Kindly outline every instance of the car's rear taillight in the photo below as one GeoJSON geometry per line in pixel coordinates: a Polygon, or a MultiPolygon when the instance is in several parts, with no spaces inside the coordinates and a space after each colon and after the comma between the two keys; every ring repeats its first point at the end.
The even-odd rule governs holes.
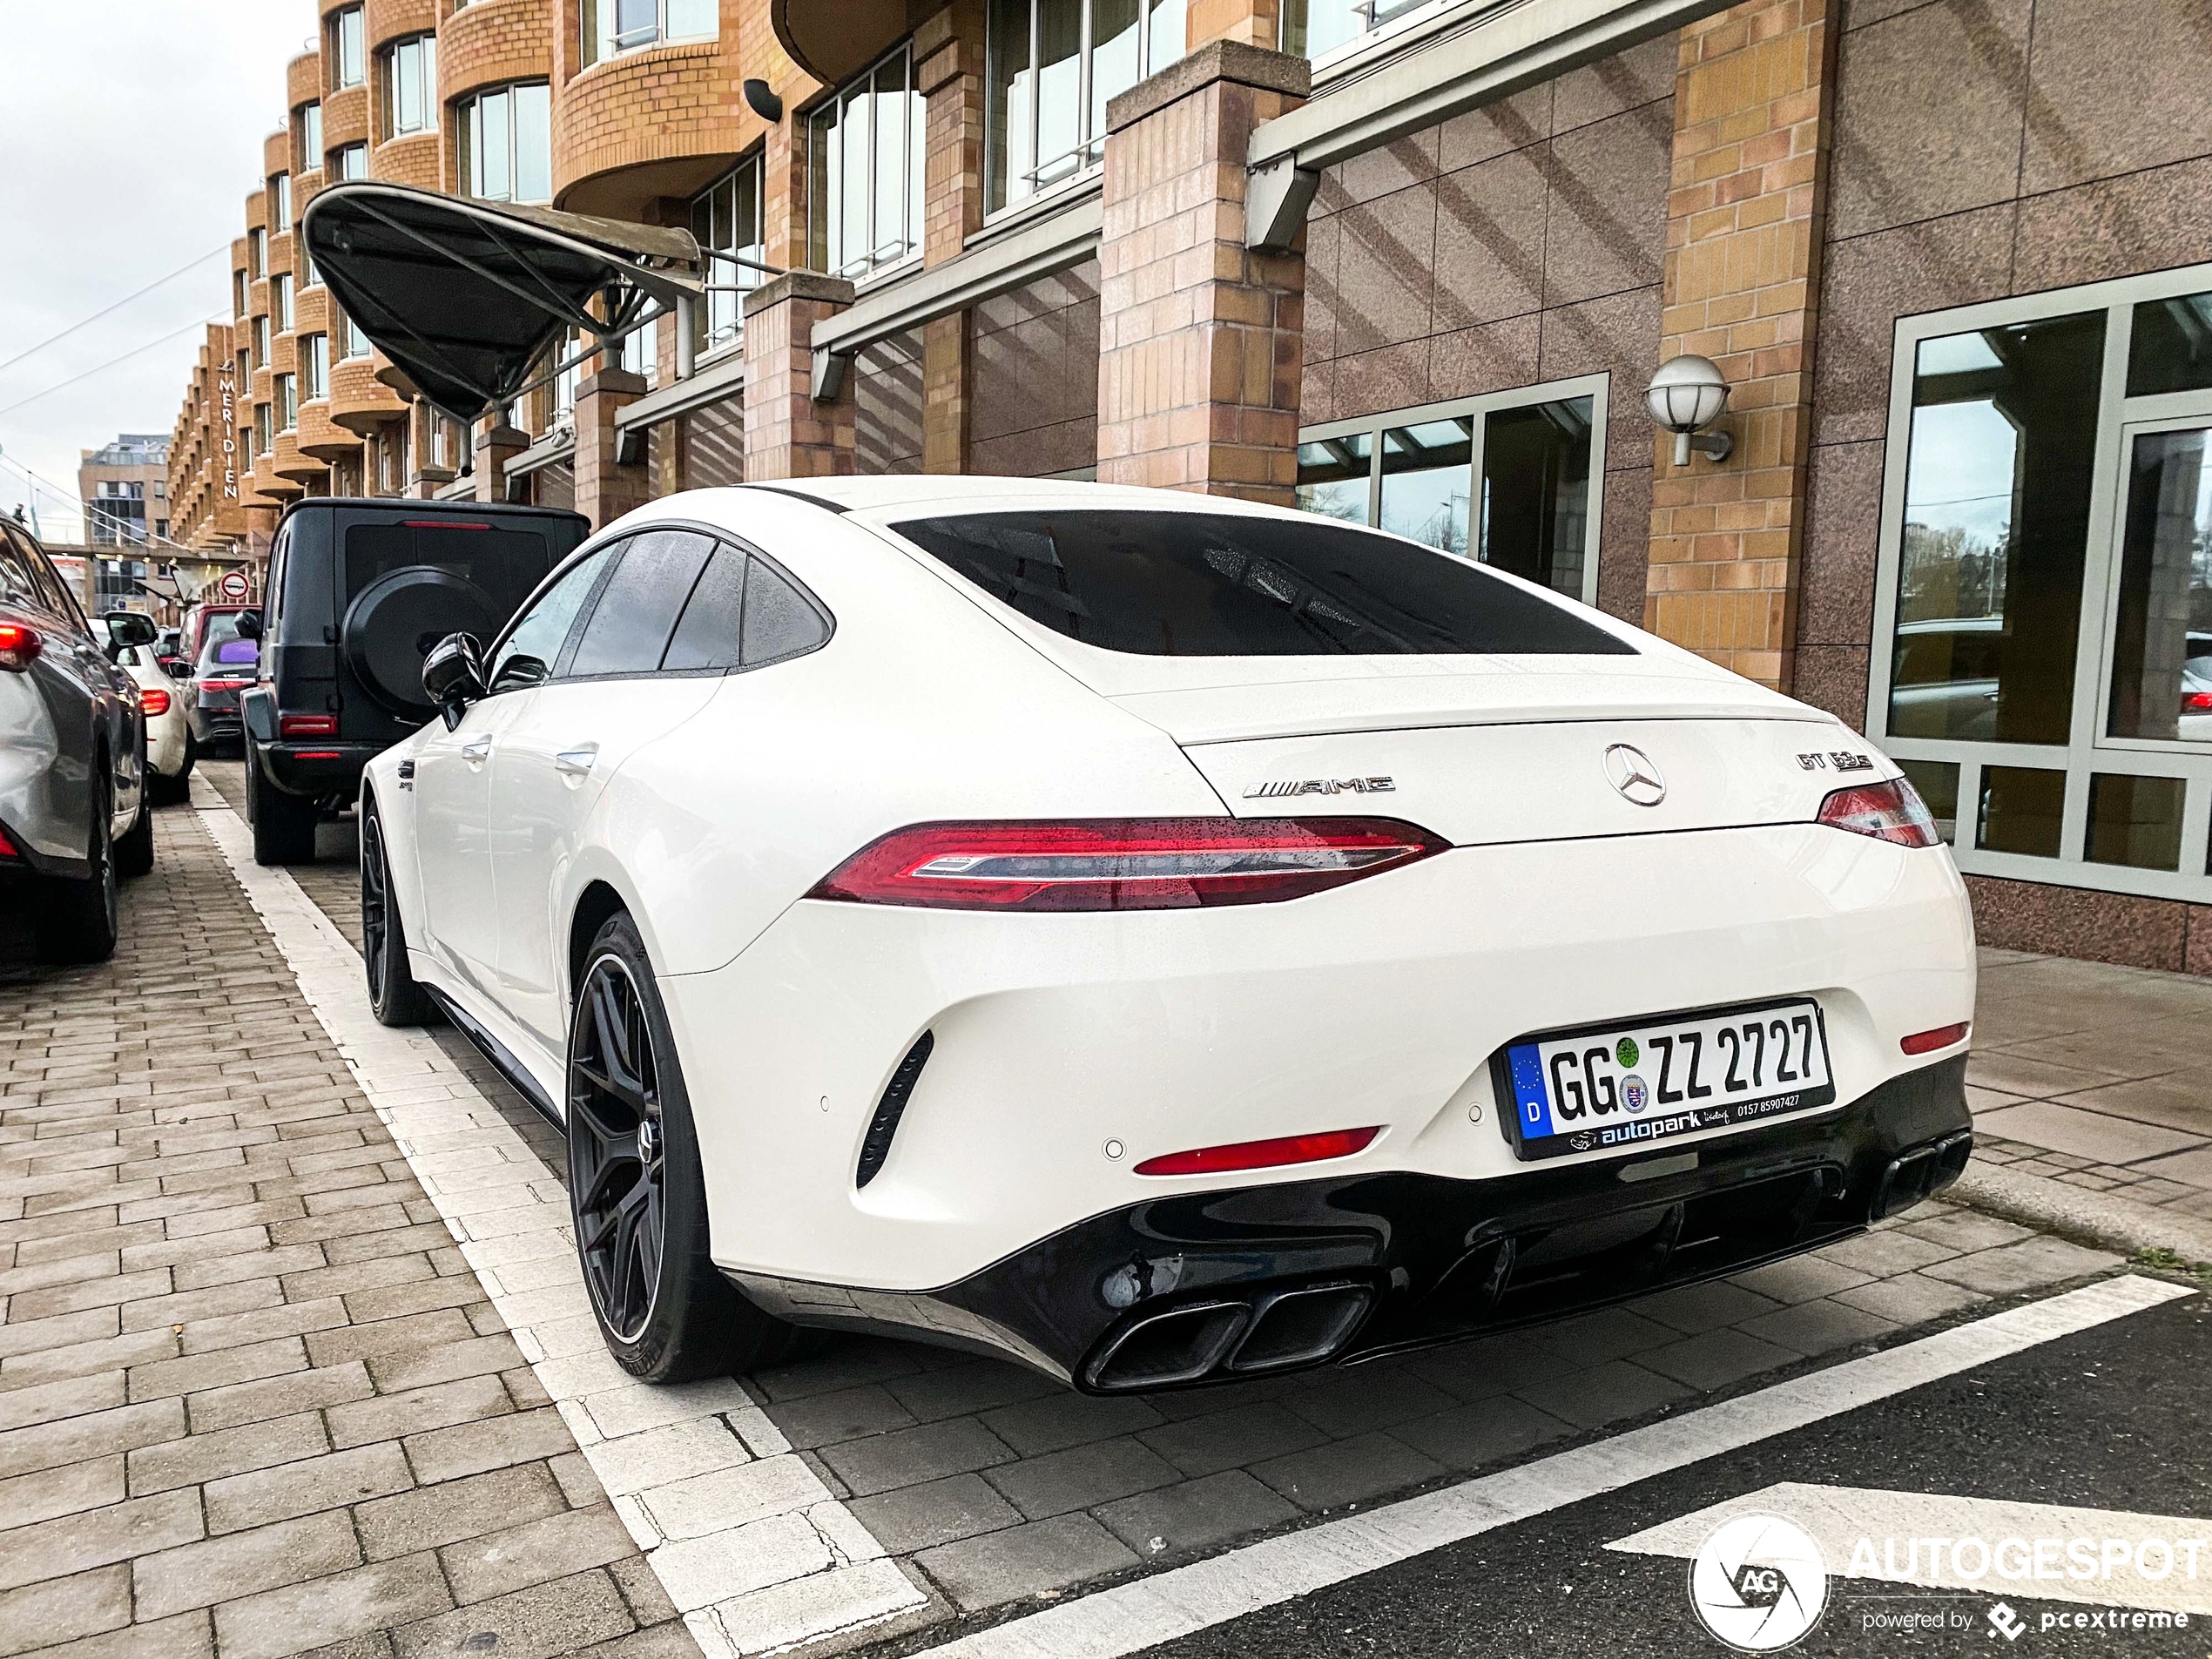
{"type": "Polygon", "coordinates": [[[22,624],[0,622],[0,671],[25,671],[43,651],[43,638],[37,630],[22,624]]]}
{"type": "Polygon", "coordinates": [[[1939,845],[1941,839],[1933,818],[1909,782],[1901,779],[1885,782],[1857,786],[1831,792],[1822,803],[1817,820],[1824,825],[1908,847],[1925,848],[1939,845]]]}
{"type": "Polygon", "coordinates": [[[279,718],[279,736],[283,737],[332,737],[336,735],[338,728],[337,715],[326,713],[280,713],[279,718]]]}
{"type": "Polygon", "coordinates": [[[17,848],[8,837],[4,830],[0,828],[0,859],[18,860],[21,855],[17,848]]]}
{"type": "Polygon", "coordinates": [[[2184,714],[2212,713],[2212,691],[2193,691],[2182,694],[2181,712],[2184,714]]]}
{"type": "Polygon", "coordinates": [[[139,698],[143,713],[148,717],[158,717],[167,714],[172,705],[170,691],[160,688],[146,688],[141,691],[139,698]]]}
{"type": "Polygon", "coordinates": [[[880,904],[1001,911],[1102,911],[1179,908],[1274,901],[1303,896],[1404,865],[1445,850],[1447,844],[1406,823],[1375,819],[1170,819],[1051,822],[935,823],[915,826],[884,836],[853,855],[818,885],[809,897],[880,904]]]}
{"type": "Polygon", "coordinates": [[[248,679],[219,678],[210,678],[200,681],[202,691],[235,691],[250,688],[255,683],[248,679]]]}
{"type": "Polygon", "coordinates": [[[1347,1157],[1365,1150],[1381,1131],[1379,1126],[1272,1138],[1157,1156],[1136,1163],[1134,1173],[1147,1176],[1203,1175],[1313,1162],[1347,1157]]]}

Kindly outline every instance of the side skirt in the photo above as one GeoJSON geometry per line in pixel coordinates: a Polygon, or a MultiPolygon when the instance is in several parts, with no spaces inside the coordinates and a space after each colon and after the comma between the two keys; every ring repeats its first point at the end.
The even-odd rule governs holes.
{"type": "Polygon", "coordinates": [[[478,1021],[462,1008],[453,998],[434,985],[422,986],[457,1029],[482,1053],[508,1083],[523,1096],[543,1116],[565,1134],[564,1122],[542,1086],[515,1055],[478,1021]]]}

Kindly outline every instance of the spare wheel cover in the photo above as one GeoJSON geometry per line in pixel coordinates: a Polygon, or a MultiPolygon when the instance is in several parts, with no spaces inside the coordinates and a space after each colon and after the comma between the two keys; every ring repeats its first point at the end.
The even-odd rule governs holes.
{"type": "Polygon", "coordinates": [[[432,711],[420,684],[424,657],[439,640],[454,632],[468,632],[487,642],[504,620],[481,588],[448,570],[432,566],[413,566],[388,571],[365,588],[348,607],[341,629],[342,647],[350,669],[374,698],[395,713],[420,718],[432,711]]]}

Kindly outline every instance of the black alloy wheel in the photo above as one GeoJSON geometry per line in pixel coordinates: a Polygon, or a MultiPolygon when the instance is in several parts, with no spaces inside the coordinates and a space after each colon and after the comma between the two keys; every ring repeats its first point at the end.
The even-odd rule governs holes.
{"type": "Polygon", "coordinates": [[[669,1383],[732,1374],[790,1357],[802,1333],[747,1300],[714,1264],[702,1155],[685,1075],[650,957],[631,917],[620,912],[602,924],[587,954],[571,1007],[566,1068],[565,1111],[570,1201],[583,1277],[609,1351],[625,1371],[649,1382],[669,1383]]]}
{"type": "Polygon", "coordinates": [[[428,996],[414,978],[407,959],[402,922],[392,891],[391,873],[385,851],[380,815],[372,804],[362,815],[360,835],[362,954],[371,1009],[380,1022],[388,1026],[415,1026],[428,1022],[432,1009],[428,996]]]}
{"type": "Polygon", "coordinates": [[[660,1096],[658,1059],[636,982],[622,958],[610,952],[595,959],[581,988],[569,1069],[568,1139],[578,1245],[590,1293],[610,1334],[625,1345],[640,1341],[652,1316],[667,1240],[665,1137],[660,1096]]]}

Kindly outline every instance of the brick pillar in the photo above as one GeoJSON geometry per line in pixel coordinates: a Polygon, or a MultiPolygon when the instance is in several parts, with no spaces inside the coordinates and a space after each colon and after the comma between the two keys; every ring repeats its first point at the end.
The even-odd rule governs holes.
{"type": "Polygon", "coordinates": [[[1289,504],[1293,501],[1303,351],[1303,239],[1288,253],[1260,254],[1244,247],[1244,154],[1252,127],[1300,105],[1310,84],[1305,61],[1231,41],[1215,41],[1110,102],[1103,182],[1098,447],[1101,481],[1170,487],[1289,504]]]}
{"type": "Polygon", "coordinates": [[[1280,46],[1280,0],[1190,0],[1186,13],[1186,47],[1190,50],[1219,39],[1273,51],[1280,46]]]}
{"type": "Polygon", "coordinates": [[[1646,627],[1754,680],[1787,692],[1793,680],[1799,563],[1804,523],[1814,341],[1824,226],[1838,0],[1751,0],[1681,31],[1661,360],[1688,352],[1712,358],[1730,382],[1734,455],[1723,464],[1696,457],[1677,470],[1667,434],[1657,440],[1646,627]]]}
{"type": "Polygon", "coordinates": [[[644,464],[624,465],[617,459],[618,435],[614,423],[617,414],[647,391],[643,375],[617,368],[603,368],[579,381],[575,407],[576,449],[574,458],[575,508],[599,529],[652,498],[650,469],[644,464]]]}
{"type": "MultiPolygon", "coordinates": [[[[930,17],[915,33],[916,84],[926,98],[924,260],[931,266],[958,256],[983,219],[984,64],[985,21],[981,0],[957,0],[930,17]]],[[[970,412],[968,316],[964,311],[931,320],[923,330],[923,470],[956,474],[967,469],[970,412]]]]}
{"type": "Polygon", "coordinates": [[[411,498],[425,500],[435,499],[439,489],[457,475],[455,467],[436,465],[432,460],[437,421],[442,418],[426,399],[415,398],[408,418],[410,423],[409,454],[415,469],[404,492],[411,498]]]}
{"type": "Polygon", "coordinates": [[[529,435],[495,417],[475,434],[473,449],[474,499],[482,502],[504,502],[507,498],[507,465],[531,444],[529,435]]]}
{"type": "Polygon", "coordinates": [[[856,436],[855,408],[850,371],[833,400],[817,401],[812,396],[812,334],[815,325],[843,312],[854,299],[851,282],[799,270],[769,281],[745,297],[744,443],[746,482],[851,474],[854,471],[856,436]]]}

